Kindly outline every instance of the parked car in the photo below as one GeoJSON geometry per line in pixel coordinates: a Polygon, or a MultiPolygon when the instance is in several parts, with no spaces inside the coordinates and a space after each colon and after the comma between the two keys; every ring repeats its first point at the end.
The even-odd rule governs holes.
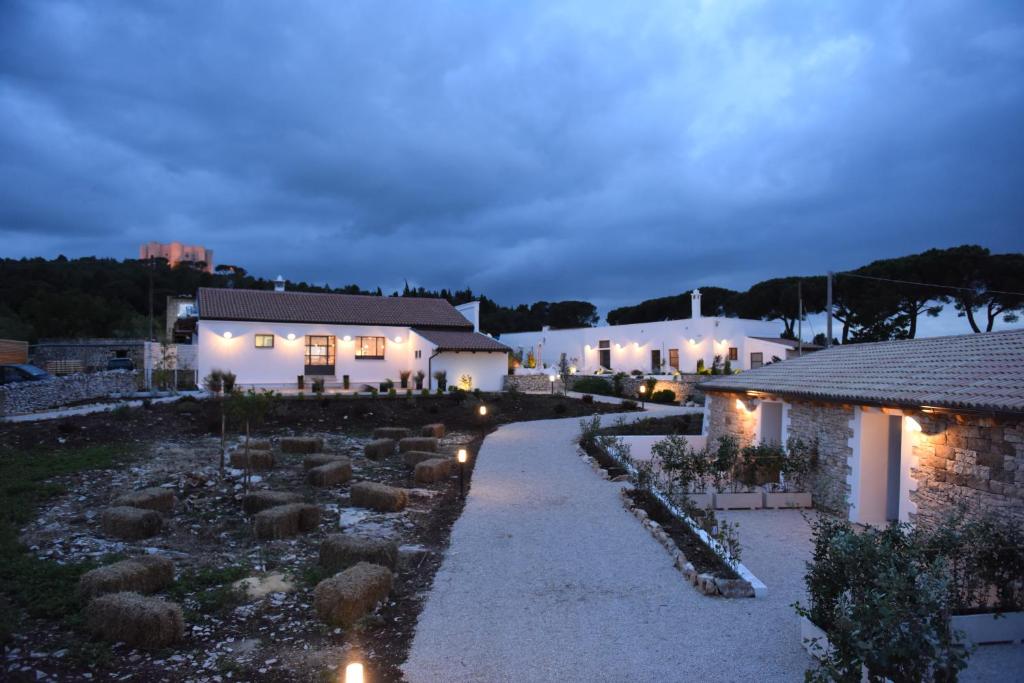
{"type": "Polygon", "coordinates": [[[134,361],[130,358],[112,358],[108,360],[107,366],[107,370],[135,370],[134,361]]]}
{"type": "Polygon", "coordinates": [[[5,384],[45,380],[51,377],[49,373],[35,366],[27,364],[0,365],[0,384],[5,384]]]}

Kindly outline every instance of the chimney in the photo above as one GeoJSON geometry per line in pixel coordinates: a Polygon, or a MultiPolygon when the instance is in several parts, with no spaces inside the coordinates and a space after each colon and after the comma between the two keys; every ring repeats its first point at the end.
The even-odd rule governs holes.
{"type": "Polygon", "coordinates": [[[274,292],[285,292],[285,280],[280,274],[274,281],[274,292]]]}
{"type": "Polygon", "coordinates": [[[694,289],[691,295],[691,318],[698,319],[702,317],[701,310],[701,293],[699,289],[694,289]]]}

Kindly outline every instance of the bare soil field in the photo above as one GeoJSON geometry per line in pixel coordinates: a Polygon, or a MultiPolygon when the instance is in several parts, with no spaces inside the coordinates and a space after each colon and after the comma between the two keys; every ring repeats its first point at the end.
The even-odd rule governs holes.
{"type": "MultiPolygon", "coordinates": [[[[442,422],[448,428],[437,449],[450,457],[461,446],[474,455],[486,433],[505,422],[564,417],[622,410],[616,406],[549,396],[506,394],[462,397],[279,399],[251,438],[270,441],[275,461],[273,469],[252,473],[248,486],[240,469],[220,469],[220,407],[216,401],[193,401],[44,422],[0,425],[0,612],[2,617],[3,675],[7,680],[334,680],[344,663],[355,657],[366,663],[371,680],[399,680],[422,602],[447,546],[451,525],[463,508],[457,471],[437,483],[418,484],[398,453],[377,461],[366,458],[362,451],[376,427],[408,427],[418,434],[424,424],[442,422]],[[157,649],[138,649],[93,638],[83,630],[82,603],[75,593],[80,575],[92,567],[151,553],[172,559],[176,581],[156,595],[182,605],[186,635],[178,645],[157,649]],[[378,609],[348,629],[330,627],[317,619],[312,603],[314,586],[329,575],[318,565],[319,544],[331,533],[388,538],[400,547],[391,595],[378,609]],[[313,531],[281,540],[257,541],[241,503],[247,489],[291,492],[320,507],[320,523],[313,531]],[[99,517],[117,496],[151,486],[173,491],[177,504],[155,537],[134,541],[119,540],[103,533],[99,517]],[[289,436],[320,437],[323,453],[351,458],[352,482],[319,488],[308,484],[302,455],[281,452],[280,439],[289,436]],[[400,512],[378,512],[350,505],[350,484],[362,479],[407,489],[410,503],[400,512]],[[489,407],[486,417],[479,414],[480,404],[489,407]]],[[[240,447],[239,426],[229,425],[229,449],[240,447]]],[[[472,454],[465,475],[472,478],[472,454]]]]}

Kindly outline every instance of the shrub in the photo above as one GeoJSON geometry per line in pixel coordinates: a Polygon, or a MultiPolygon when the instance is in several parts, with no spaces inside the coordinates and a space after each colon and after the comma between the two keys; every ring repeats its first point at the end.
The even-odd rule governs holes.
{"type": "Polygon", "coordinates": [[[437,384],[437,387],[440,393],[443,393],[447,386],[447,372],[443,370],[433,372],[433,376],[437,384]]]}
{"type": "Polygon", "coordinates": [[[581,402],[587,404],[591,404],[595,401],[594,400],[593,396],[589,394],[586,394],[581,397],[581,402]]]}
{"type": "Polygon", "coordinates": [[[723,370],[723,374],[728,375],[734,374],[733,373],[730,359],[726,358],[724,362],[723,370]]]}
{"type": "Polygon", "coordinates": [[[641,377],[643,376],[643,372],[639,369],[635,369],[630,372],[630,376],[631,375],[635,377],[641,377]]]}
{"type": "Polygon", "coordinates": [[[388,393],[389,397],[393,397],[397,396],[397,392],[394,386],[392,386],[388,389],[388,393]]]}
{"type": "Polygon", "coordinates": [[[467,374],[463,374],[459,377],[458,384],[458,388],[464,391],[470,391],[473,387],[473,379],[471,375],[467,374]]]}
{"type": "Polygon", "coordinates": [[[394,382],[390,379],[386,379],[382,382],[380,382],[379,387],[380,391],[384,392],[388,392],[394,388],[394,382]]]}
{"type": "Polygon", "coordinates": [[[638,409],[638,405],[635,401],[631,400],[623,400],[621,403],[622,408],[626,410],[634,410],[638,409]]]}
{"type": "Polygon", "coordinates": [[[416,389],[423,389],[423,381],[426,377],[425,373],[421,370],[417,370],[413,376],[414,381],[416,389]]]}
{"type": "Polygon", "coordinates": [[[412,374],[412,370],[401,370],[399,374],[400,374],[400,384],[401,388],[408,388],[409,379],[412,374]]]}
{"type": "Polygon", "coordinates": [[[657,391],[651,394],[651,400],[656,403],[667,404],[672,404],[676,400],[674,391],[667,389],[657,391]]]}
{"type": "Polygon", "coordinates": [[[613,375],[612,380],[612,394],[615,396],[622,396],[624,392],[624,381],[627,376],[624,372],[618,372],[613,375]]]}
{"type": "Polygon", "coordinates": [[[576,381],[572,388],[575,391],[586,393],[608,395],[612,395],[613,389],[611,384],[607,380],[595,377],[585,377],[576,381]]]}
{"type": "Polygon", "coordinates": [[[426,388],[422,388],[421,391],[421,396],[428,396],[430,395],[430,391],[426,388]]]}
{"type": "Polygon", "coordinates": [[[555,413],[560,415],[567,412],[567,406],[562,403],[557,403],[553,409],[555,413]]]}
{"type": "Polygon", "coordinates": [[[322,378],[315,378],[312,382],[312,390],[314,394],[318,396],[322,396],[325,390],[325,380],[322,378]]]}
{"type": "Polygon", "coordinates": [[[236,381],[236,375],[229,371],[222,371],[221,376],[222,386],[224,394],[230,394],[234,392],[236,381]]]}

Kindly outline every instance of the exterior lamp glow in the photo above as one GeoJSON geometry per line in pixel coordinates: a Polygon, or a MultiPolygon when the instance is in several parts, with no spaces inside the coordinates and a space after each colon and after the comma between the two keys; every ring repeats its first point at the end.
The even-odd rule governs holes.
{"type": "Polygon", "coordinates": [[[350,335],[344,335],[342,338],[343,341],[348,342],[352,339],[350,335]]]}
{"type": "Polygon", "coordinates": [[[233,335],[232,334],[230,331],[226,331],[223,333],[223,337],[226,339],[231,339],[233,335]]]}
{"type": "Polygon", "coordinates": [[[640,395],[641,401],[641,408],[645,407],[645,401],[647,390],[646,384],[641,384],[638,390],[640,395]]]}
{"type": "Polygon", "coordinates": [[[402,339],[402,337],[400,336],[396,336],[395,335],[394,340],[397,343],[401,343],[402,339]]]}
{"type": "Polygon", "coordinates": [[[695,338],[690,338],[689,341],[690,344],[695,345],[697,343],[695,338]]]}
{"type": "Polygon", "coordinates": [[[362,663],[356,662],[352,662],[347,665],[345,671],[344,683],[364,683],[364,671],[362,663]]]}
{"type": "Polygon", "coordinates": [[[747,411],[747,408],[745,404],[741,399],[737,398],[736,401],[736,407],[741,410],[745,412],[747,411]]]}
{"type": "Polygon", "coordinates": [[[913,432],[921,432],[922,428],[919,422],[913,417],[907,416],[905,419],[906,430],[913,432]]]}
{"type": "Polygon", "coordinates": [[[640,344],[639,342],[634,342],[634,347],[638,349],[639,349],[641,345],[640,344]]]}
{"type": "Polygon", "coordinates": [[[460,448],[457,453],[457,461],[459,464],[460,493],[464,498],[465,494],[465,465],[468,459],[468,454],[466,448],[460,448]]]}
{"type": "Polygon", "coordinates": [[[485,405],[481,405],[478,410],[480,416],[486,416],[488,411],[487,412],[487,408],[485,405]]]}
{"type": "Polygon", "coordinates": [[[551,393],[554,394],[555,392],[555,383],[557,379],[556,375],[553,374],[548,376],[549,380],[551,389],[551,393]]]}
{"type": "Polygon", "coordinates": [[[297,336],[293,333],[289,333],[286,338],[290,341],[294,341],[296,337],[297,336]]]}
{"type": "Polygon", "coordinates": [[[468,455],[467,450],[464,448],[459,448],[457,454],[457,461],[461,464],[467,463],[468,455]]]}

